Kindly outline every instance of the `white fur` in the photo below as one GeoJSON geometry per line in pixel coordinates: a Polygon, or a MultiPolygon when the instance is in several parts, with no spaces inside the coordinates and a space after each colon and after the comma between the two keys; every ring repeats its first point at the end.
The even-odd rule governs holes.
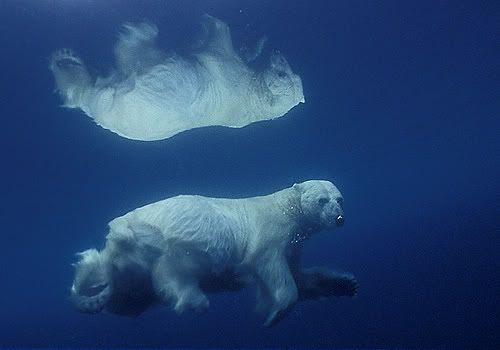
{"type": "Polygon", "coordinates": [[[136,209],[111,221],[105,248],[100,252],[89,250],[81,254],[82,258],[76,265],[77,271],[71,294],[77,307],[84,312],[97,312],[104,308],[120,314],[138,315],[155,302],[171,304],[178,313],[188,310],[199,312],[206,310],[209,304],[206,292],[233,290],[249,285],[257,286],[258,293],[258,308],[267,314],[267,325],[277,322],[298,300],[311,299],[328,296],[355,295],[357,286],[354,278],[344,274],[340,275],[320,268],[299,269],[301,241],[324,228],[333,228],[337,217],[343,214],[340,191],[329,181],[311,180],[266,196],[241,199],[210,198],[198,196],[177,196],[136,209]]]}
{"type": "MultiPolygon", "coordinates": [[[[168,138],[182,131],[200,127],[216,125],[231,127],[242,127],[253,122],[281,117],[304,99],[300,77],[294,74],[283,56],[278,51],[272,54],[269,68],[262,72],[253,71],[233,49],[229,28],[225,23],[213,17],[206,15],[202,18],[205,35],[204,45],[187,58],[172,54],[168,55],[155,45],[158,32],[156,26],[145,23],[124,25],[115,48],[116,69],[108,78],[92,80],[81,58],[68,48],[53,53],[50,67],[54,75],[57,87],[67,107],[79,108],[103,127],[127,138],[148,141],[168,138]]],[[[254,53],[247,57],[247,61],[253,60],[261,51],[265,40],[260,40],[254,53]]]]}

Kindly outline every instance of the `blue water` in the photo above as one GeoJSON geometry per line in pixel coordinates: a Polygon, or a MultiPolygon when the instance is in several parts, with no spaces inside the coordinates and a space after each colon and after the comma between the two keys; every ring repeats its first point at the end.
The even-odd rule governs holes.
{"type": "Polygon", "coordinates": [[[500,164],[498,2],[492,1],[187,1],[0,1],[1,62],[2,68],[0,113],[2,118],[1,161],[0,346],[59,346],[274,347],[295,346],[320,347],[410,347],[499,348],[500,234],[500,164]],[[346,225],[340,230],[315,236],[305,247],[303,264],[325,266],[354,273],[361,284],[358,297],[300,304],[277,326],[267,330],[253,310],[253,291],[211,296],[210,312],[200,317],[176,315],[167,308],[157,307],[134,319],[107,314],[87,315],[78,313],[68,300],[76,251],[103,245],[108,221],[138,206],[181,193],[229,197],[253,196],[268,193],[314,177],[333,180],[345,195],[346,225]],[[120,23],[147,19],[159,25],[162,46],[181,50],[193,38],[202,13],[210,13],[230,24],[235,42],[252,42],[265,33],[268,37],[267,49],[279,48],[303,80],[306,101],[279,120],[254,124],[243,129],[207,128],[187,132],[163,141],[147,143],[127,140],[97,126],[79,111],[61,109],[47,61],[52,50],[69,46],[80,52],[97,73],[104,73],[112,64],[112,47],[120,23]]]}

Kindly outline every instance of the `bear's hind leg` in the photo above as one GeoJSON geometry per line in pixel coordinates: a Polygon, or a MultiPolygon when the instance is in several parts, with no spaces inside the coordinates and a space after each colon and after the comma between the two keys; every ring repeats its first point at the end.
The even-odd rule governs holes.
{"type": "Polygon", "coordinates": [[[82,94],[91,84],[91,79],[83,61],[76,53],[69,49],[62,49],[53,53],[50,60],[50,68],[54,75],[56,82],[57,89],[64,99],[65,106],[70,107],[79,107],[80,99],[82,94]]]}
{"type": "Polygon", "coordinates": [[[106,306],[112,294],[109,266],[103,254],[94,249],[90,249],[78,254],[80,259],[75,265],[76,271],[74,281],[71,290],[71,298],[75,305],[80,311],[88,313],[98,313],[106,306]]]}
{"type": "Polygon", "coordinates": [[[208,299],[199,286],[199,274],[201,269],[195,255],[178,252],[175,254],[170,251],[160,257],[153,271],[153,286],[156,293],[162,302],[173,304],[175,311],[180,314],[186,311],[193,311],[196,313],[201,313],[207,310],[209,306],[208,299]]]}

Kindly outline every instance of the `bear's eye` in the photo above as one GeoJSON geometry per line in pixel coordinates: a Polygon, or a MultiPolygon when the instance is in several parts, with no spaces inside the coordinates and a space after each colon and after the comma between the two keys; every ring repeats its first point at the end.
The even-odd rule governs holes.
{"type": "Polygon", "coordinates": [[[322,197],[318,199],[318,202],[320,205],[324,205],[329,202],[329,199],[326,197],[322,197]]]}
{"type": "Polygon", "coordinates": [[[336,199],[337,203],[342,206],[343,204],[343,199],[344,198],[340,197],[336,199]]]}

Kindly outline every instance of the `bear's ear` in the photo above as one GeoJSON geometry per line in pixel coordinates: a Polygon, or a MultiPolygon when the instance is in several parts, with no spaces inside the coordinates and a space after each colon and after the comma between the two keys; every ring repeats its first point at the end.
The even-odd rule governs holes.
{"type": "Polygon", "coordinates": [[[297,183],[293,183],[295,184],[291,187],[294,189],[298,191],[301,191],[302,189],[302,184],[297,183]]]}

